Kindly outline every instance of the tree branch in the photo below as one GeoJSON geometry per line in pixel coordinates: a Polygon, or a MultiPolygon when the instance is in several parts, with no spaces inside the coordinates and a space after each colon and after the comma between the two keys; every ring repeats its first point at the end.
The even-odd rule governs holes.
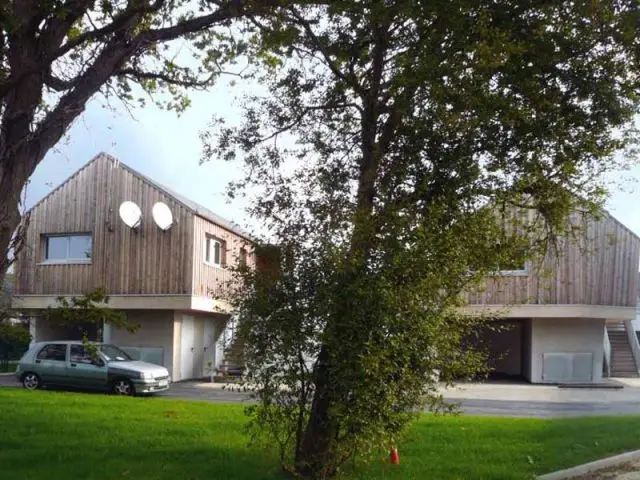
{"type": "Polygon", "coordinates": [[[184,87],[199,88],[210,86],[216,75],[215,73],[212,74],[204,80],[188,79],[184,79],[159,72],[148,72],[139,70],[132,68],[124,68],[114,73],[117,76],[125,76],[132,77],[137,80],[159,80],[165,83],[184,87]]]}
{"type": "Polygon", "coordinates": [[[363,95],[364,91],[362,87],[355,76],[345,74],[333,60],[323,44],[312,29],[310,22],[305,19],[297,12],[295,8],[289,8],[290,11],[297,21],[303,28],[322,56],[326,64],[335,76],[342,80],[354,90],[359,95],[363,95]]]}

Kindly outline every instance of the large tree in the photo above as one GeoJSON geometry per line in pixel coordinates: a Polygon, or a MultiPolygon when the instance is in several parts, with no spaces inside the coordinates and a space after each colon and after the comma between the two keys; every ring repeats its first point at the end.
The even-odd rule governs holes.
{"type": "Polygon", "coordinates": [[[238,307],[250,381],[255,384],[260,402],[253,410],[254,425],[280,442],[283,462],[305,477],[331,476],[348,457],[377,445],[390,446],[414,411],[436,398],[436,382],[470,374],[480,363],[469,346],[475,320],[459,315],[460,294],[522,252],[529,256],[543,255],[558,236],[569,233],[568,214],[576,209],[595,213],[604,196],[600,175],[616,165],[614,153],[633,147],[632,119],[638,111],[639,80],[638,5],[637,0],[502,1],[335,0],[325,7],[289,6],[273,21],[252,21],[260,37],[254,44],[271,70],[261,78],[269,93],[246,97],[246,122],[230,126],[217,118],[213,135],[207,135],[205,156],[242,157],[248,176],[235,187],[253,187],[258,196],[252,212],[269,228],[278,247],[272,263],[242,274],[244,281],[231,297],[238,307]]]}
{"type": "Polygon", "coordinates": [[[20,195],[29,177],[47,153],[62,137],[76,118],[82,113],[88,100],[98,93],[119,98],[128,102],[146,99],[139,92],[153,93],[163,89],[169,93],[165,107],[181,111],[187,104],[183,88],[205,88],[213,84],[229,57],[234,55],[241,46],[233,41],[229,33],[230,22],[250,12],[254,14],[265,13],[271,6],[286,2],[274,0],[4,0],[0,2],[0,279],[8,266],[7,258],[20,218],[20,195]]]}

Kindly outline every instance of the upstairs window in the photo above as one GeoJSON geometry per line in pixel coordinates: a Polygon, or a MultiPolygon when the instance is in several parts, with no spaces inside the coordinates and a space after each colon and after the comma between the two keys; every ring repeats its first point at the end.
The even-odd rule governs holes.
{"type": "Polygon", "coordinates": [[[224,263],[224,242],[221,240],[211,236],[206,236],[205,243],[205,263],[214,266],[222,266],[224,263]]]}
{"type": "Polygon", "coordinates": [[[45,262],[50,263],[90,263],[92,256],[92,236],[87,234],[69,234],[67,235],[49,235],[45,236],[45,262]]]}
{"type": "Polygon", "coordinates": [[[245,248],[241,248],[239,252],[239,266],[242,267],[246,267],[247,263],[247,252],[245,248]]]}

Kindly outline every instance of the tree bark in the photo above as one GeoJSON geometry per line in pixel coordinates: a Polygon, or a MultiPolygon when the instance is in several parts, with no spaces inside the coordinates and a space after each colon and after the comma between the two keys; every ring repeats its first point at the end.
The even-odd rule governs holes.
{"type": "Polygon", "coordinates": [[[330,409],[333,402],[333,392],[331,386],[329,356],[328,348],[326,344],[321,348],[316,367],[316,388],[313,400],[309,419],[301,443],[300,450],[295,453],[296,472],[306,478],[321,478],[334,475],[336,465],[331,460],[333,446],[337,431],[336,421],[330,417],[330,409]]]}

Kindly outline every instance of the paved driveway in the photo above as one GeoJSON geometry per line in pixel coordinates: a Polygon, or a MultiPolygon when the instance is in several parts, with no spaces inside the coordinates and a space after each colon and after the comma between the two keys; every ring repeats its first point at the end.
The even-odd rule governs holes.
{"type": "MultiPolygon", "coordinates": [[[[451,389],[442,391],[446,399],[460,403],[463,412],[467,414],[546,418],[591,415],[640,415],[640,378],[631,380],[619,380],[627,384],[622,390],[602,389],[565,389],[556,387],[525,384],[496,384],[492,383],[480,384],[467,384],[451,389]]],[[[250,401],[248,393],[226,388],[222,385],[214,383],[182,382],[173,384],[170,391],[158,394],[156,398],[168,398],[215,402],[245,403],[250,401]]],[[[0,376],[0,386],[19,386],[12,376],[0,376]]]]}

